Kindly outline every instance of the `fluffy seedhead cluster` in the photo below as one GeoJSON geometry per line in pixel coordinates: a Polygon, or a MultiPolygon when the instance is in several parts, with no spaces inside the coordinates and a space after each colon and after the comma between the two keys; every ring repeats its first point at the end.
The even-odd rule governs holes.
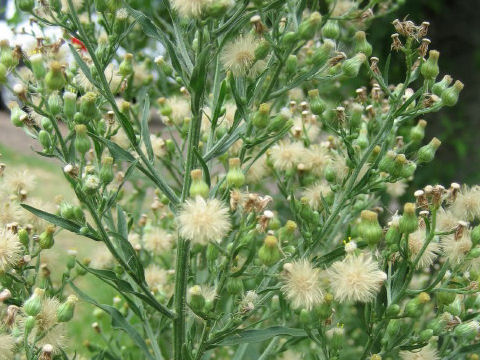
{"type": "Polygon", "coordinates": [[[391,55],[377,53],[367,39],[371,20],[398,7],[395,1],[325,1],[319,10],[318,2],[253,0],[81,1],[17,0],[17,8],[31,16],[32,31],[18,29],[18,34],[31,39],[19,45],[0,42],[0,80],[18,99],[10,104],[11,122],[38,142],[37,154],[55,159],[76,197],[45,206],[30,197],[34,183],[28,174],[6,171],[1,181],[0,250],[1,297],[7,325],[0,329],[0,357],[36,359],[71,358],[78,352],[91,358],[200,360],[207,359],[474,359],[478,351],[480,250],[480,189],[476,187],[430,185],[412,194],[409,184],[419,166],[428,166],[442,142],[436,138],[425,140],[426,115],[456,103],[464,84],[446,75],[439,81],[439,51],[429,49],[428,22],[393,21],[391,55]],[[41,264],[43,251],[52,247],[59,231],[79,234],[86,249],[90,240],[100,245],[85,260],[78,263],[70,252],[67,270],[58,283],[51,281],[49,267],[41,264]],[[89,342],[75,340],[66,348],[63,323],[71,319],[76,296],[97,308],[89,342]],[[406,69],[399,83],[389,82],[389,66],[406,69]],[[85,272],[95,285],[73,281],[85,272]],[[400,196],[411,200],[398,210],[400,196]],[[112,317],[112,329],[99,313],[112,317]],[[77,293],[65,299],[64,289],[77,293]],[[114,293],[108,305],[104,295],[114,293]]]}

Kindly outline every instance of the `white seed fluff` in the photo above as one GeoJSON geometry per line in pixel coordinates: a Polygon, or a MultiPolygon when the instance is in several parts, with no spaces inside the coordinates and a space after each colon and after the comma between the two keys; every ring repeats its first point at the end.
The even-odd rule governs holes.
{"type": "Polygon", "coordinates": [[[208,199],[206,200],[199,196],[192,200],[188,200],[182,208],[177,217],[178,228],[180,236],[193,242],[204,245],[211,241],[219,241],[229,233],[231,227],[228,208],[223,203],[216,199],[208,199]]]}
{"type": "Polygon", "coordinates": [[[285,264],[284,268],[282,292],[291,304],[293,308],[303,308],[309,310],[315,306],[322,303],[324,297],[324,293],[320,283],[320,269],[314,268],[308,260],[304,259],[285,264]]]}
{"type": "Polygon", "coordinates": [[[348,256],[342,261],[335,262],[327,271],[333,293],[336,299],[341,302],[361,302],[365,303],[373,300],[380,289],[387,276],[384,272],[379,269],[379,264],[369,256],[361,253],[359,256],[348,256]]]}

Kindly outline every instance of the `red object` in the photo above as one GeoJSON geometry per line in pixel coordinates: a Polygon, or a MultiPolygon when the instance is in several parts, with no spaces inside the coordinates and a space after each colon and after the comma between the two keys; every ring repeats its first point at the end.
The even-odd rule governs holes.
{"type": "Polygon", "coordinates": [[[73,38],[72,36],[71,41],[74,45],[78,45],[82,51],[87,51],[87,50],[83,42],[78,39],[74,37],[73,38]]]}

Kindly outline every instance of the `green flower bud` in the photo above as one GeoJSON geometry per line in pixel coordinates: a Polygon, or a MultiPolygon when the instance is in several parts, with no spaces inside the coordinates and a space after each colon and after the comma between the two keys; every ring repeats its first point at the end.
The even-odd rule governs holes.
{"type": "Polygon", "coordinates": [[[124,33],[126,31],[128,24],[128,13],[126,9],[121,8],[116,11],[114,24],[113,27],[113,31],[116,35],[120,35],[124,33]]]}
{"type": "Polygon", "coordinates": [[[345,333],[343,328],[336,327],[338,328],[333,328],[327,331],[326,333],[326,337],[329,345],[331,349],[337,351],[343,348],[345,344],[344,345],[345,339],[345,333]]]}
{"type": "Polygon", "coordinates": [[[293,220],[288,220],[284,226],[278,231],[279,240],[284,244],[295,240],[295,232],[298,227],[296,223],[297,222],[291,221],[293,220]]]}
{"type": "Polygon", "coordinates": [[[341,67],[342,70],[344,75],[350,78],[357,77],[361,66],[366,60],[366,56],[362,53],[358,53],[353,57],[344,61],[341,67]]]}
{"type": "Polygon", "coordinates": [[[41,121],[41,127],[46,131],[50,133],[53,129],[53,127],[52,123],[50,119],[46,117],[42,117],[40,123],[41,121]]]}
{"type": "MultiPolygon", "coordinates": [[[[440,291],[439,291],[435,293],[435,297],[439,306],[444,305],[448,305],[455,301],[456,295],[454,292],[440,291]]],[[[448,287],[451,288],[453,287],[448,287]]]]}
{"type": "Polygon", "coordinates": [[[354,130],[358,129],[361,126],[362,122],[362,117],[363,111],[364,109],[362,105],[357,103],[353,103],[349,112],[349,124],[351,129],[354,130]]]}
{"type": "Polygon", "coordinates": [[[65,86],[65,78],[62,69],[61,64],[55,61],[50,64],[50,68],[45,77],[45,83],[47,87],[47,89],[51,91],[60,90],[65,86]]]}
{"type": "Polygon", "coordinates": [[[238,158],[232,158],[230,159],[229,160],[229,169],[226,176],[226,181],[228,186],[238,188],[244,185],[245,183],[245,176],[240,166],[240,159],[238,158]]]}
{"type": "Polygon", "coordinates": [[[386,316],[389,317],[396,317],[400,312],[400,306],[397,304],[391,304],[391,305],[387,307],[386,312],[386,316]]]}
{"type": "Polygon", "coordinates": [[[22,228],[20,230],[19,228],[17,235],[20,241],[24,247],[28,248],[29,242],[29,235],[27,230],[22,228]]]}
{"type": "Polygon", "coordinates": [[[75,139],[75,147],[78,152],[83,155],[90,150],[90,145],[91,147],[90,141],[87,135],[87,130],[86,126],[82,124],[77,124],[79,125],[75,125],[76,138],[75,139]]]}
{"type": "Polygon", "coordinates": [[[419,340],[422,342],[428,342],[434,334],[434,331],[431,329],[426,329],[422,331],[421,331],[419,335],[419,340]]]}
{"type": "Polygon", "coordinates": [[[370,57],[372,53],[372,46],[366,39],[366,35],[364,31],[359,31],[355,33],[354,38],[354,43],[355,47],[354,48],[356,53],[362,53],[366,55],[366,57],[370,57]]]}
{"type": "Polygon", "coordinates": [[[99,178],[102,184],[108,185],[108,184],[112,182],[114,178],[113,167],[113,158],[111,157],[106,157],[102,159],[102,166],[99,173],[99,178]]]}
{"type": "Polygon", "coordinates": [[[47,226],[47,227],[44,232],[43,232],[39,235],[38,242],[41,249],[49,249],[53,247],[54,243],[54,239],[53,235],[55,230],[55,226],[47,226]]]}
{"type": "Polygon", "coordinates": [[[324,38],[332,39],[336,39],[339,37],[340,33],[340,28],[338,24],[338,21],[334,20],[328,20],[324,25],[322,28],[322,34],[324,38]]]}
{"type": "Polygon", "coordinates": [[[286,73],[288,74],[292,74],[296,73],[298,65],[298,60],[296,55],[290,54],[287,58],[285,65],[286,73]]]}
{"type": "Polygon", "coordinates": [[[119,67],[119,72],[123,77],[127,77],[133,74],[134,71],[133,66],[133,55],[130,53],[126,53],[123,60],[120,64],[119,67]]]}
{"type": "Polygon", "coordinates": [[[323,100],[320,98],[318,89],[313,89],[308,91],[308,95],[310,103],[310,108],[313,114],[317,115],[321,115],[325,110],[326,106],[323,100]]]}
{"type": "Polygon", "coordinates": [[[286,47],[290,47],[294,45],[296,43],[297,39],[297,34],[294,32],[286,32],[282,39],[282,44],[286,47]]]}
{"type": "Polygon", "coordinates": [[[65,116],[69,119],[73,119],[74,116],[77,110],[76,107],[77,95],[74,93],[66,91],[63,95],[64,107],[64,112],[65,116]]]}
{"type": "Polygon", "coordinates": [[[427,324],[427,328],[431,329],[432,330],[434,335],[437,336],[444,330],[446,324],[444,320],[442,318],[438,317],[434,319],[433,319],[427,324]]]}
{"type": "Polygon", "coordinates": [[[457,102],[459,97],[460,92],[463,90],[464,84],[461,82],[457,80],[454,84],[454,85],[446,89],[442,92],[441,97],[443,104],[450,107],[456,105],[457,102]]]}
{"type": "Polygon", "coordinates": [[[190,196],[193,198],[197,196],[200,196],[204,198],[207,198],[210,190],[207,184],[203,179],[202,172],[200,169],[195,169],[191,171],[191,175],[192,181],[190,188],[190,196]]]}
{"type": "Polygon", "coordinates": [[[9,104],[10,112],[10,119],[12,124],[17,127],[23,127],[25,119],[26,119],[28,115],[20,108],[16,102],[13,102],[9,104]]]}
{"type": "Polygon", "coordinates": [[[268,126],[269,119],[270,105],[267,103],[262,103],[254,114],[252,119],[252,123],[256,128],[263,129],[268,126]]]}
{"type": "Polygon", "coordinates": [[[32,12],[33,8],[34,8],[35,4],[34,0],[16,0],[16,3],[18,7],[21,11],[28,12],[32,12]]]}
{"type": "Polygon", "coordinates": [[[83,211],[81,207],[79,206],[74,206],[73,209],[74,215],[74,219],[79,222],[82,223],[85,221],[85,216],[83,211]]]}
{"type": "Polygon", "coordinates": [[[99,187],[100,185],[100,179],[95,175],[88,175],[85,179],[84,183],[83,188],[85,192],[90,194],[94,193],[99,187]]]}
{"type": "Polygon", "coordinates": [[[367,148],[369,144],[368,136],[368,132],[366,126],[364,126],[360,131],[357,139],[355,139],[354,144],[358,146],[362,150],[367,148]]]}
{"type": "Polygon", "coordinates": [[[431,162],[434,158],[435,154],[437,150],[441,144],[441,141],[435,137],[430,141],[430,143],[424,146],[419,149],[417,155],[417,159],[418,163],[426,163],[431,162]]]}
{"type": "Polygon", "coordinates": [[[7,69],[4,65],[0,63],[0,84],[5,84],[7,81],[7,74],[8,70],[7,69]]]}
{"type": "Polygon", "coordinates": [[[476,225],[472,230],[470,234],[472,243],[473,247],[474,246],[478,245],[480,242],[480,225],[476,225]]]}
{"type": "Polygon", "coordinates": [[[244,289],[243,282],[241,278],[239,277],[232,277],[227,281],[226,288],[228,293],[232,295],[237,295],[243,293],[244,289]]]}
{"type": "Polygon", "coordinates": [[[209,3],[205,10],[205,14],[207,17],[218,18],[222,17],[227,11],[230,7],[232,3],[228,0],[216,0],[209,3]]]}
{"type": "Polygon", "coordinates": [[[45,149],[49,149],[51,146],[51,141],[50,134],[46,131],[41,129],[38,135],[38,139],[40,143],[43,147],[45,149]]]}
{"type": "Polygon", "coordinates": [[[457,325],[454,330],[454,334],[461,339],[467,341],[471,341],[475,339],[478,334],[480,327],[478,321],[475,320],[467,322],[457,325]]]}
{"type": "Polygon", "coordinates": [[[319,12],[312,12],[314,13],[310,14],[309,18],[301,22],[298,28],[298,34],[300,38],[304,40],[308,40],[314,37],[317,30],[318,30],[321,23],[322,18],[319,12]]]}
{"type": "Polygon", "coordinates": [[[70,270],[74,268],[76,264],[76,260],[77,252],[74,250],[68,250],[67,253],[67,262],[66,264],[68,269],[70,269],[70,270]]]}
{"type": "Polygon", "coordinates": [[[35,326],[36,320],[35,316],[28,316],[25,320],[24,326],[25,330],[25,334],[29,334],[35,326]]]}
{"type": "Polygon", "coordinates": [[[429,57],[421,66],[421,67],[420,71],[423,77],[427,80],[435,80],[439,73],[438,58],[439,60],[439,52],[435,50],[430,50],[429,53],[429,57]]]}
{"type": "Polygon", "coordinates": [[[475,259],[479,257],[480,257],[480,247],[475,247],[471,249],[468,254],[467,259],[475,259]]]}
{"type": "Polygon", "coordinates": [[[360,222],[357,226],[357,232],[359,236],[367,242],[370,246],[374,246],[381,240],[383,233],[382,228],[378,222],[378,214],[375,212],[367,210],[363,210],[361,213],[361,217],[360,222]]]}
{"type": "Polygon", "coordinates": [[[8,40],[3,40],[1,41],[0,42],[0,63],[4,65],[7,69],[11,69],[16,67],[18,65],[19,61],[18,55],[13,51],[9,44],[8,40]]]}
{"type": "Polygon", "coordinates": [[[312,61],[315,66],[320,67],[324,65],[330,57],[332,52],[335,48],[335,44],[334,42],[329,40],[325,40],[322,45],[315,50],[312,56],[312,61]]]}
{"type": "Polygon", "coordinates": [[[254,52],[255,58],[255,60],[263,60],[266,58],[270,51],[270,43],[266,40],[262,40],[256,48],[254,52]]]}
{"type": "Polygon", "coordinates": [[[84,124],[84,125],[88,124],[89,121],[90,120],[81,113],[80,112],[76,112],[73,117],[74,123],[79,124],[84,124]]]}
{"type": "Polygon", "coordinates": [[[259,248],[258,255],[260,260],[264,265],[269,266],[273,265],[280,260],[281,256],[278,241],[276,237],[272,235],[266,235],[263,245],[259,248]]]}
{"type": "Polygon", "coordinates": [[[448,312],[454,316],[460,316],[462,312],[462,302],[460,297],[455,295],[455,298],[453,302],[448,305],[444,307],[444,310],[448,312]]]}
{"type": "Polygon", "coordinates": [[[47,72],[44,61],[43,56],[41,53],[36,53],[38,54],[35,54],[30,57],[31,69],[34,75],[37,80],[40,80],[44,78],[47,72]]]}
{"type": "Polygon", "coordinates": [[[401,331],[402,327],[402,321],[399,319],[393,319],[389,321],[389,322],[386,329],[386,335],[391,338],[392,338],[396,337],[399,332],[401,331]]]}
{"type": "Polygon", "coordinates": [[[284,126],[288,125],[289,119],[287,115],[281,112],[280,112],[271,120],[267,128],[268,132],[276,132],[281,130],[284,126]]]}
{"type": "Polygon", "coordinates": [[[195,311],[202,311],[205,305],[205,299],[202,293],[201,287],[199,285],[195,285],[189,289],[189,298],[190,296],[189,304],[191,308],[195,311]]]}
{"type": "Polygon", "coordinates": [[[62,110],[62,100],[57,92],[53,92],[49,97],[47,103],[47,107],[49,112],[54,116],[58,115],[62,110]]]}
{"type": "Polygon", "coordinates": [[[26,315],[34,317],[40,313],[42,306],[42,302],[45,291],[44,289],[39,288],[35,288],[33,294],[27,299],[23,305],[23,311],[26,315]]]}
{"type": "Polygon", "coordinates": [[[399,229],[398,226],[391,225],[387,231],[385,235],[385,240],[387,244],[391,245],[395,245],[400,240],[401,234],[399,229]]]}
{"type": "Polygon", "coordinates": [[[399,229],[401,233],[408,234],[413,233],[418,227],[418,220],[415,211],[415,204],[413,203],[406,203],[404,206],[404,212],[399,221],[399,229]]]}
{"type": "Polygon", "coordinates": [[[66,322],[70,321],[73,317],[74,313],[75,305],[77,303],[78,299],[75,295],[70,295],[64,303],[60,305],[58,309],[57,310],[57,320],[60,322],[66,322]]]}
{"type": "Polygon", "coordinates": [[[170,76],[173,74],[173,70],[171,66],[164,60],[163,56],[157,56],[159,57],[155,58],[155,62],[159,67],[165,76],[170,76]]]}
{"type": "Polygon", "coordinates": [[[427,125],[426,121],[422,119],[421,121],[420,119],[416,126],[412,127],[410,131],[410,140],[415,143],[420,143],[423,139],[425,135],[425,129],[427,125]]]}
{"type": "Polygon", "coordinates": [[[86,118],[90,119],[95,118],[98,112],[98,110],[96,105],[97,95],[92,92],[88,92],[80,98],[80,111],[86,118]]]}
{"type": "Polygon", "coordinates": [[[379,169],[384,172],[391,173],[395,166],[395,162],[396,154],[394,151],[391,150],[390,149],[380,161],[379,164],[379,169]]]}
{"type": "Polygon", "coordinates": [[[449,75],[445,75],[440,82],[435,83],[432,87],[432,93],[440,97],[444,90],[446,90],[453,80],[451,76],[449,75]]]}

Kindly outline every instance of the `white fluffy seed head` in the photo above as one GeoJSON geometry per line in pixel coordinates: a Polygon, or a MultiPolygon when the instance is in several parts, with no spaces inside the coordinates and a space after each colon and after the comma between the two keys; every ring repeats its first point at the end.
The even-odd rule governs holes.
{"type": "Polygon", "coordinates": [[[316,268],[306,259],[302,259],[291,263],[287,263],[283,265],[284,272],[282,276],[283,282],[282,291],[287,299],[291,304],[293,308],[302,308],[310,310],[315,306],[321,304],[324,297],[324,293],[320,283],[320,269],[316,268]]]}
{"type": "Polygon", "coordinates": [[[14,266],[21,260],[23,247],[19,240],[17,235],[8,230],[4,228],[0,228],[0,270],[5,271],[11,267],[14,266]]]}
{"type": "Polygon", "coordinates": [[[377,262],[372,259],[370,255],[361,254],[358,256],[348,256],[342,261],[335,262],[327,271],[334,296],[339,302],[361,302],[366,303],[372,301],[380,289],[387,276],[384,272],[380,270],[377,262]]]}
{"type": "Polygon", "coordinates": [[[255,55],[255,51],[258,45],[258,42],[253,35],[247,34],[239,37],[225,46],[221,55],[221,60],[225,68],[230,71],[236,76],[252,76],[258,73],[259,68],[256,63],[255,55]]]}
{"type": "Polygon", "coordinates": [[[193,242],[204,245],[211,241],[219,241],[229,233],[231,226],[228,209],[223,203],[216,199],[208,199],[206,200],[199,196],[193,200],[189,200],[184,204],[177,217],[178,228],[180,236],[193,242]]]}

